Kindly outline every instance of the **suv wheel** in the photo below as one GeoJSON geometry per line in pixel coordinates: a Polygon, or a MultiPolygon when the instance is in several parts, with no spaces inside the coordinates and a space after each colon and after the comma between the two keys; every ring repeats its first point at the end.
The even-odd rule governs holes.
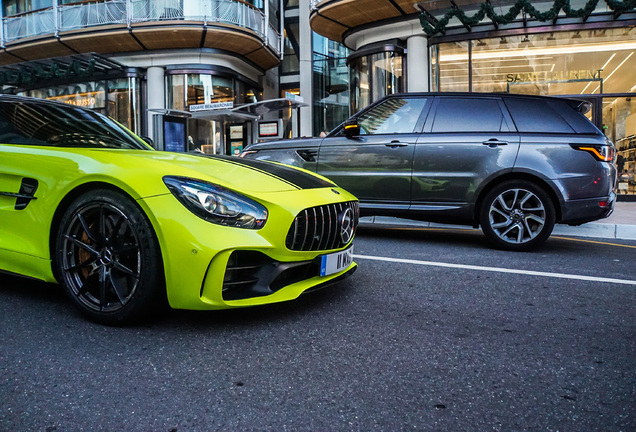
{"type": "Polygon", "coordinates": [[[553,202],[544,190],[531,182],[523,180],[511,180],[494,187],[484,198],[480,212],[480,224],[485,235],[496,247],[507,250],[518,251],[527,251],[535,248],[545,241],[550,235],[555,223],[555,211],[553,202]]]}

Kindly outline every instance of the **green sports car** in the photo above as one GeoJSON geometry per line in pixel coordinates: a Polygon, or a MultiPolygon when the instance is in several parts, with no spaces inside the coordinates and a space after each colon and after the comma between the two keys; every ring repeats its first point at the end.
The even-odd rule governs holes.
{"type": "Polygon", "coordinates": [[[114,121],[98,113],[55,102],[4,95],[0,97],[0,270],[62,284],[75,305],[89,318],[107,324],[122,324],[143,318],[167,302],[172,308],[206,310],[251,306],[294,299],[307,290],[318,288],[351,275],[357,266],[352,260],[352,242],[360,213],[356,198],[323,177],[284,165],[224,157],[154,151],[148,144],[114,121]]]}

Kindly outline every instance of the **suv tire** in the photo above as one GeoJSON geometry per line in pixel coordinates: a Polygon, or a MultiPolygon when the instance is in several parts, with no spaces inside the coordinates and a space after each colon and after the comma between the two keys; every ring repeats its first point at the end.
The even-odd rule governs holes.
{"type": "Polygon", "coordinates": [[[514,251],[529,251],[540,245],[551,235],[555,222],[555,208],[552,200],[545,190],[532,182],[524,180],[510,180],[497,185],[487,193],[482,202],[479,217],[480,224],[483,232],[491,243],[497,248],[514,251]]]}

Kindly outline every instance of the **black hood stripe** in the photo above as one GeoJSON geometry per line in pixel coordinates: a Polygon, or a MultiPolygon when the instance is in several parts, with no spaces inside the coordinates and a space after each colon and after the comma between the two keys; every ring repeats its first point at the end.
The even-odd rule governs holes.
{"type": "Polygon", "coordinates": [[[311,189],[337,186],[333,183],[325,180],[319,177],[309,174],[297,169],[280,164],[250,159],[238,158],[234,156],[208,155],[197,153],[198,156],[206,157],[212,159],[216,159],[236,165],[247,167],[261,172],[277,178],[299,189],[311,189]]]}

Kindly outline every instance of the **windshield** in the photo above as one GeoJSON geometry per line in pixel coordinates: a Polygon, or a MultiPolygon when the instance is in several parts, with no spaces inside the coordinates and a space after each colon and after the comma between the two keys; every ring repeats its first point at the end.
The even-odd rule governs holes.
{"type": "Polygon", "coordinates": [[[135,149],[150,149],[130,132],[113,120],[101,114],[72,106],[42,101],[15,98],[0,100],[0,144],[13,144],[64,147],[135,149]]]}

